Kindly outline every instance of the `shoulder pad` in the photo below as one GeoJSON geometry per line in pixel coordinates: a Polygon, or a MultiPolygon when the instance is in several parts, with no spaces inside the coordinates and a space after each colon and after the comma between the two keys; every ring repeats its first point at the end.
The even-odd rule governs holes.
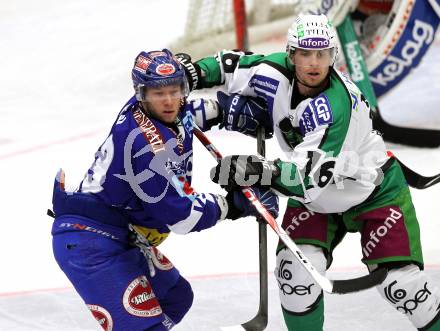
{"type": "Polygon", "coordinates": [[[280,53],[274,53],[264,57],[261,61],[260,63],[263,63],[271,67],[281,74],[287,79],[292,82],[294,75],[293,67],[288,60],[286,52],[282,52],[280,53]]]}
{"type": "Polygon", "coordinates": [[[225,50],[217,54],[218,58],[218,60],[220,60],[222,66],[225,73],[233,73],[238,64],[241,56],[245,55],[245,53],[240,51],[233,51],[225,50]]]}

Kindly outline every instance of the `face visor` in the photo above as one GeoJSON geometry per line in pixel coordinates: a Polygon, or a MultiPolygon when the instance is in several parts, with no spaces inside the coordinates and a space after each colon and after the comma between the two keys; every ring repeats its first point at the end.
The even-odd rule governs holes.
{"type": "Polygon", "coordinates": [[[330,48],[326,49],[314,50],[297,48],[289,53],[289,57],[292,64],[299,67],[306,68],[321,68],[333,66],[336,60],[337,53],[335,48],[330,48]]]}
{"type": "Polygon", "coordinates": [[[178,77],[180,78],[175,78],[160,80],[147,85],[145,84],[140,84],[135,87],[136,95],[136,100],[143,102],[162,102],[168,100],[180,100],[184,98],[188,97],[190,91],[188,83],[186,77],[178,77]]]}

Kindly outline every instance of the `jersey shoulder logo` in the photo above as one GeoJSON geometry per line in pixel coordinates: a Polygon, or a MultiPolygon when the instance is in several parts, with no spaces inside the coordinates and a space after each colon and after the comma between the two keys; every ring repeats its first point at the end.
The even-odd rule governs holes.
{"type": "Polygon", "coordinates": [[[299,126],[302,133],[304,135],[315,130],[318,126],[331,125],[333,122],[333,112],[329,101],[327,96],[323,93],[310,101],[308,105],[303,112],[299,121],[299,126]]]}
{"type": "Polygon", "coordinates": [[[194,120],[190,110],[188,110],[182,120],[182,123],[185,130],[188,134],[192,135],[193,130],[194,126],[194,120]]]}
{"type": "Polygon", "coordinates": [[[257,88],[270,93],[276,94],[279,85],[279,81],[275,79],[262,75],[255,74],[249,82],[248,85],[251,87],[257,88]]]}

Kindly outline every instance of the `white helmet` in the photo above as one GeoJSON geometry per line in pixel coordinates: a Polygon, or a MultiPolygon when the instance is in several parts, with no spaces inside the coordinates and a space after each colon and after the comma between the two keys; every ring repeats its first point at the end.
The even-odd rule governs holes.
{"type": "Polygon", "coordinates": [[[287,42],[287,52],[289,53],[293,52],[296,48],[311,50],[318,50],[334,48],[336,56],[337,50],[337,43],[336,32],[332,24],[325,15],[300,14],[295,20],[288,31],[287,42]]]}

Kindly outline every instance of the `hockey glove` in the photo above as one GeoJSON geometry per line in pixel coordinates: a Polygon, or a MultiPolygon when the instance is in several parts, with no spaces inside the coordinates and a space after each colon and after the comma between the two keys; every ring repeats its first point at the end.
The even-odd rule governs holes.
{"type": "Polygon", "coordinates": [[[190,55],[183,53],[176,53],[175,56],[180,64],[184,67],[185,74],[189,84],[189,87],[191,91],[202,88],[202,71],[199,65],[191,61],[190,55]]]}
{"type": "Polygon", "coordinates": [[[249,136],[256,137],[257,135],[257,129],[262,125],[265,129],[265,135],[267,139],[272,137],[273,133],[273,128],[272,121],[269,115],[266,102],[264,99],[257,97],[249,97],[236,94],[231,94],[230,96],[220,91],[217,93],[217,97],[221,110],[223,116],[221,121],[220,128],[226,128],[226,130],[237,131],[249,136]]]}
{"type": "Polygon", "coordinates": [[[223,158],[218,162],[217,166],[211,169],[210,174],[212,181],[219,184],[228,191],[242,187],[255,185],[264,186],[270,186],[274,179],[279,176],[281,172],[275,161],[269,161],[260,156],[254,155],[231,155],[223,158]]]}
{"type": "MultiPolygon", "coordinates": [[[[241,191],[231,191],[226,195],[226,199],[228,203],[228,212],[226,216],[227,219],[235,220],[235,219],[243,217],[252,216],[258,217],[260,215],[253,205],[251,203],[243,194],[241,191]]],[[[262,188],[252,187],[253,193],[254,191],[256,197],[272,215],[275,218],[277,218],[279,213],[278,196],[273,193],[267,188],[262,188]]]]}

